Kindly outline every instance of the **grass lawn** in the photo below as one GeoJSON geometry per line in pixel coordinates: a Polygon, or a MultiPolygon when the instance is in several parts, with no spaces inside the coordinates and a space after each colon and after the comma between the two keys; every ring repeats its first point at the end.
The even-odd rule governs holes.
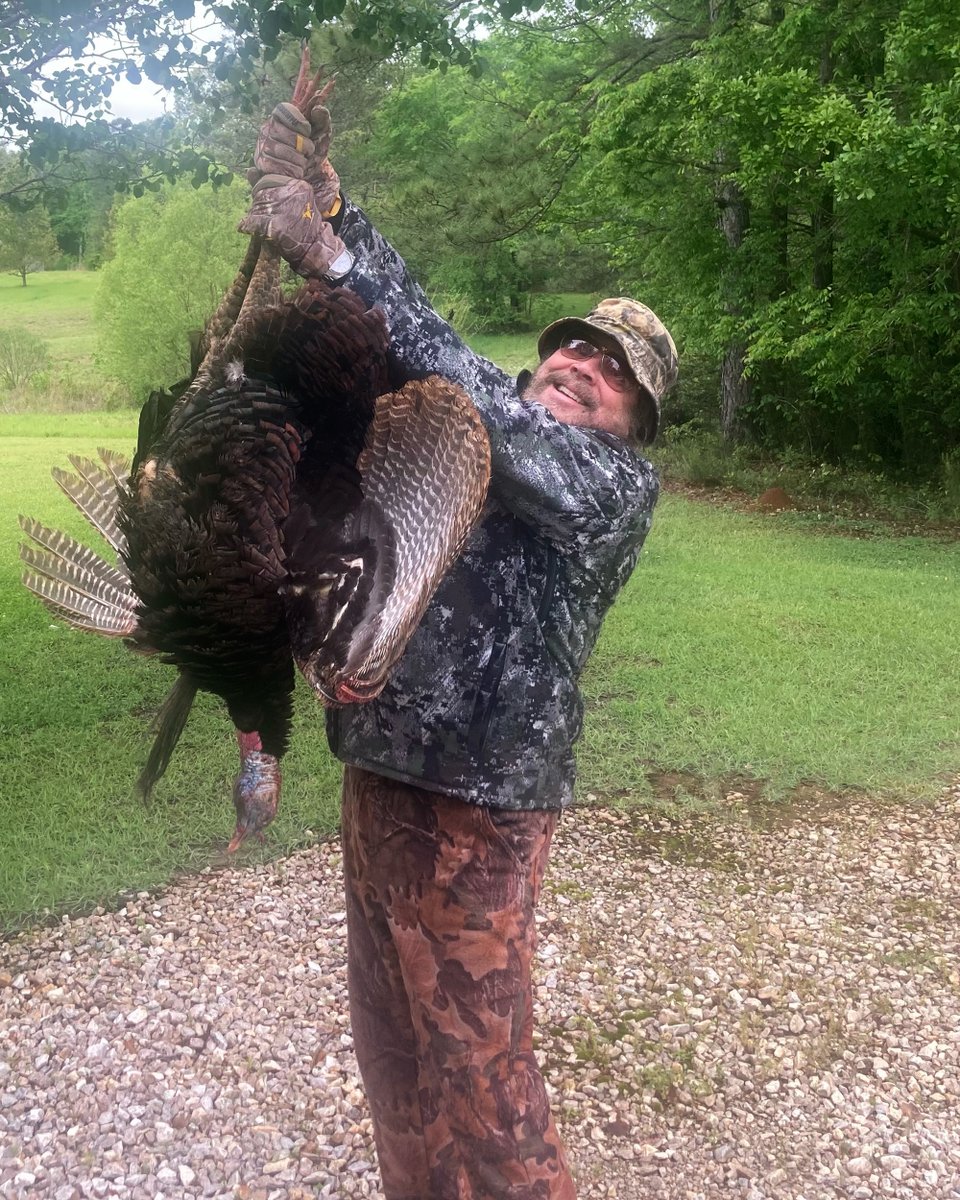
{"type": "Polygon", "coordinates": [[[7,273],[0,274],[0,328],[22,327],[44,339],[54,363],[67,363],[87,367],[92,365],[96,336],[93,314],[93,303],[98,277],[94,271],[52,271],[28,274],[26,287],[21,286],[19,278],[7,273]]]}
{"type": "Polygon", "coordinates": [[[526,332],[515,334],[480,334],[472,336],[469,340],[472,348],[485,357],[495,362],[510,374],[516,376],[522,369],[534,369],[537,363],[535,335],[526,332]]]}
{"type": "Polygon", "coordinates": [[[919,538],[857,539],[799,531],[788,515],[760,517],[667,495],[662,501],[640,565],[609,618],[585,679],[589,723],[581,754],[581,785],[609,797],[650,795],[649,773],[686,772],[719,785],[742,776],[762,779],[772,796],[804,781],[841,789],[923,791],[960,761],[960,665],[952,651],[960,632],[960,545],[919,538]]]}
{"type": "MultiPolygon", "coordinates": [[[[666,495],[640,566],[610,618],[584,683],[589,709],[581,755],[582,791],[629,803],[649,800],[656,772],[688,772],[715,788],[741,775],[765,779],[774,791],[811,779],[833,788],[921,789],[958,762],[960,666],[951,650],[960,638],[960,546],[919,539],[856,540],[807,534],[776,517],[754,517],[666,495]]],[[[131,655],[122,645],[68,630],[53,621],[19,584],[17,513],[24,512],[87,539],[85,525],[49,480],[49,467],[102,444],[128,452],[134,440],[135,415],[111,413],[36,419],[0,416],[0,797],[0,921],[8,926],[47,910],[77,908],[218,860],[233,827],[230,789],[237,758],[228,721],[218,702],[204,697],[196,708],[172,764],[149,807],[134,800],[132,785],[150,747],[149,726],[173,677],[169,667],[131,655]]],[[[336,825],[338,770],[324,748],[321,711],[305,687],[299,691],[293,747],[286,761],[283,806],[262,853],[276,854],[336,825]]]]}

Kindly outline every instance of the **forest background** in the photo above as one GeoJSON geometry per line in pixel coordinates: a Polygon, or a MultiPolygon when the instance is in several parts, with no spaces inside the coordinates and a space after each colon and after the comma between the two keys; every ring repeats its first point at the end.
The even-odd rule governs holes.
{"type": "MultiPolygon", "coordinates": [[[[944,513],[960,507],[960,12],[935,0],[676,0],[672,3],[552,2],[532,14],[511,0],[451,7],[432,0],[236,0],[212,8],[223,27],[211,43],[196,37],[194,5],[104,4],[84,16],[61,0],[18,0],[0,19],[0,90],[8,148],[0,161],[0,261],[29,285],[35,266],[97,269],[98,346],[94,376],[72,381],[86,399],[133,404],[185,372],[187,331],[198,326],[239,262],[234,220],[246,201],[243,177],[261,116],[288,93],[300,35],[313,27],[314,57],[336,73],[334,159],[347,188],[400,249],[437,304],[467,336],[531,332],[552,314],[549,295],[633,294],[653,306],[676,335],[683,365],[681,384],[668,404],[666,440],[708,476],[754,452],[819,471],[863,470],[930,485],[944,513]],[[120,75],[173,89],[170,115],[138,125],[110,119],[101,102],[120,75]],[[36,95],[88,118],[79,124],[37,116],[36,95]]],[[[44,349],[5,321],[0,356],[8,365],[2,403],[13,410],[52,387],[69,398],[71,379],[42,371],[44,349]]]]}

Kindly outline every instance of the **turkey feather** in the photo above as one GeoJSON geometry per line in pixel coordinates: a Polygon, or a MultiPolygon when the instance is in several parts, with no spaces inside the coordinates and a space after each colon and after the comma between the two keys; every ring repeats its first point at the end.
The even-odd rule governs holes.
{"type": "Polygon", "coordinates": [[[365,497],[381,511],[393,534],[396,550],[396,576],[374,623],[356,631],[343,671],[344,697],[368,697],[370,687],[381,687],[387,673],[399,658],[439,582],[457,554],[484,504],[490,468],[489,443],[481,420],[463,390],[438,377],[408,383],[400,392],[380,397],[359,463],[365,497]]]}
{"type": "Polygon", "coordinates": [[[72,454],[69,460],[77,472],[77,476],[56,467],[52,472],[55,480],[67,496],[118,553],[122,553],[125,547],[122,535],[117,524],[118,491],[116,481],[111,469],[101,470],[92,461],[72,454]]]}
{"type": "Polygon", "coordinates": [[[24,533],[36,543],[36,547],[21,543],[19,553],[28,569],[21,580],[57,616],[76,628],[116,637],[130,637],[137,629],[136,609],[137,600],[126,574],[68,536],[22,516],[19,523],[24,533]]]}
{"type": "Polygon", "coordinates": [[[187,676],[179,675],[166,697],[156,719],[156,737],[147,761],[137,780],[137,792],[144,798],[149,797],[153,787],[164,773],[185,726],[197,692],[197,687],[187,676]]]}

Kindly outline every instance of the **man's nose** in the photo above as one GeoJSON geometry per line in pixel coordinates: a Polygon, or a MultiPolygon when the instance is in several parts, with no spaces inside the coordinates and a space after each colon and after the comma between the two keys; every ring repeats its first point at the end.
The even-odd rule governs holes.
{"type": "Polygon", "coordinates": [[[571,361],[571,370],[580,375],[591,382],[596,382],[598,374],[599,356],[594,356],[588,359],[579,359],[571,361]]]}

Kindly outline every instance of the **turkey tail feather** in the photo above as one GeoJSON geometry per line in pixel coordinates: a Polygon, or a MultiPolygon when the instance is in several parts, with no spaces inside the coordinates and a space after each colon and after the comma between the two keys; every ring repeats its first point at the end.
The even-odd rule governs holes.
{"type": "Polygon", "coordinates": [[[124,572],[112,566],[86,547],[61,532],[50,529],[22,515],[19,521],[21,529],[36,546],[20,543],[20,557],[29,569],[23,576],[23,583],[56,615],[75,628],[116,637],[131,636],[137,629],[136,607],[137,599],[124,572]]]}
{"type": "Polygon", "coordinates": [[[108,472],[112,475],[115,485],[119,489],[126,485],[130,472],[130,462],[126,457],[114,451],[100,447],[98,447],[98,455],[108,472]]]}
{"type": "Polygon", "coordinates": [[[136,786],[141,798],[148,799],[153,788],[166,770],[173,753],[185,726],[197,692],[197,687],[181,673],[167,695],[157,717],[157,734],[148,759],[138,778],[136,786]]]}
{"type": "Polygon", "coordinates": [[[104,468],[99,467],[90,460],[72,454],[69,459],[78,474],[74,475],[55,467],[52,473],[58,485],[86,518],[119,554],[125,551],[126,542],[117,522],[118,498],[118,475],[128,464],[118,455],[110,455],[104,462],[104,468]]]}

